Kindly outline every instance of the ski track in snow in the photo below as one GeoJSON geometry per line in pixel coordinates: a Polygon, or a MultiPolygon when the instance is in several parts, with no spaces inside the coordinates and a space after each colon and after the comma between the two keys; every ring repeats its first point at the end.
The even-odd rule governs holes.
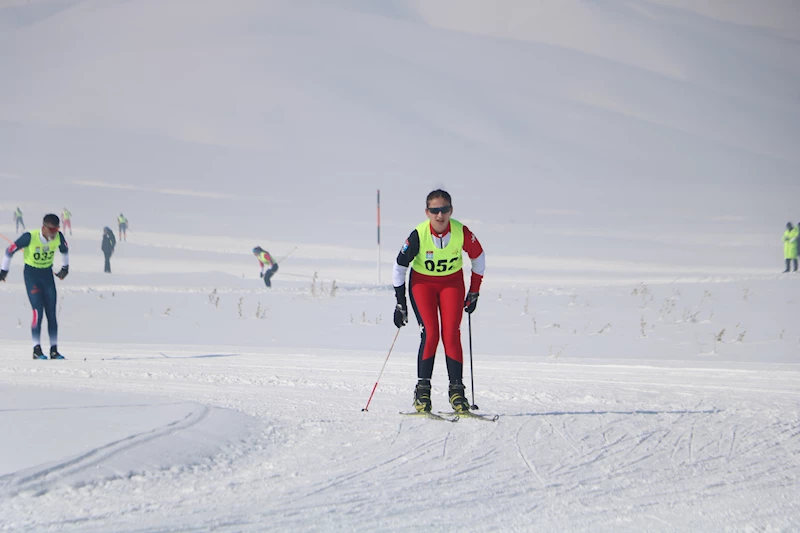
{"type": "Polygon", "coordinates": [[[53,484],[49,479],[56,478],[65,478],[78,475],[95,467],[102,464],[115,454],[121,454],[148,441],[158,439],[166,434],[181,430],[201,423],[208,415],[208,408],[202,406],[196,411],[192,411],[183,419],[148,432],[135,434],[94,449],[78,457],[47,467],[13,475],[0,477],[0,494],[5,497],[11,497],[21,492],[33,492],[37,494],[43,493],[53,484]]]}
{"type": "MultiPolygon", "coordinates": [[[[324,378],[327,371],[300,357],[294,367],[280,354],[245,355],[239,366],[220,359],[200,359],[192,372],[174,358],[131,359],[119,351],[111,359],[93,357],[59,366],[26,366],[6,360],[1,370],[3,383],[135,392],[241,410],[269,426],[253,440],[239,443],[201,463],[71,484],[45,481],[57,473],[87,471],[113,453],[202,419],[206,411],[193,412],[180,422],[103,446],[71,461],[5,478],[0,516],[17,518],[12,522],[0,522],[4,529],[87,531],[177,531],[188,530],[256,531],[268,524],[270,529],[348,529],[412,529],[434,510],[444,532],[457,523],[476,531],[494,531],[498,515],[504,516],[504,530],[521,531],[534,527],[549,530],[562,521],[580,529],[612,531],[618,526],[713,529],[719,522],[735,528],[765,522],[791,527],[795,502],[786,499],[799,473],[800,431],[795,398],[780,391],[798,390],[798,375],[782,373],[776,394],[767,394],[772,377],[765,371],[732,371],[710,381],[704,370],[680,369],[680,387],[656,368],[632,367],[580,369],[579,365],[549,366],[550,380],[538,381],[533,399],[504,366],[484,377],[502,402],[485,395],[480,403],[499,409],[500,421],[490,424],[464,418],[455,424],[399,417],[390,408],[408,400],[397,373],[388,373],[369,413],[360,412],[358,405],[372,387],[365,375],[350,385],[324,378]],[[143,517],[160,527],[138,527],[143,517]],[[651,393],[644,396],[632,391],[646,386],[651,393]]],[[[536,376],[539,365],[520,363],[514,374],[536,376]]],[[[344,366],[367,363],[354,356],[344,366]]]]}

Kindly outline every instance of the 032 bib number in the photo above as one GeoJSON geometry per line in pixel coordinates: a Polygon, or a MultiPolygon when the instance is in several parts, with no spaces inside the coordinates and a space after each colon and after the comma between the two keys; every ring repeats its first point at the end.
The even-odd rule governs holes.
{"type": "Polygon", "coordinates": [[[55,254],[55,250],[50,250],[52,251],[38,252],[33,253],[33,258],[34,262],[39,263],[43,263],[52,262],[55,254]]]}

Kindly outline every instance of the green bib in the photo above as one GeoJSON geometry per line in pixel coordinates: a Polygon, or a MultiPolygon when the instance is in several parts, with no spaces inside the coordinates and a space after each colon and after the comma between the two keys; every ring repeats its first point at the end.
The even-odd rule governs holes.
{"type": "Polygon", "coordinates": [[[31,240],[30,244],[24,248],[24,263],[32,267],[42,269],[51,268],[54,262],[55,253],[59,249],[61,242],[60,234],[57,234],[52,240],[43,245],[40,235],[42,230],[30,230],[31,240]]]}
{"type": "Polygon", "coordinates": [[[273,262],[267,258],[267,253],[265,252],[261,252],[258,256],[258,260],[263,264],[271,266],[273,262]]]}
{"type": "Polygon", "coordinates": [[[420,246],[419,251],[412,262],[411,267],[414,271],[431,276],[446,276],[462,270],[463,264],[463,250],[464,238],[463,225],[454,219],[450,219],[451,236],[448,245],[442,249],[436,247],[431,233],[430,220],[423,222],[416,227],[419,236],[420,246]]]}

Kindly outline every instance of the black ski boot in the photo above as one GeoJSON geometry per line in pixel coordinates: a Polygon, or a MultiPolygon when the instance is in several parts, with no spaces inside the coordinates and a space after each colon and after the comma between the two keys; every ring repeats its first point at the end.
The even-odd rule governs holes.
{"type": "Polygon", "coordinates": [[[430,412],[432,408],[431,397],[431,387],[430,380],[424,379],[420,379],[415,387],[414,400],[413,404],[417,412],[430,412]]]}
{"type": "Polygon", "coordinates": [[[458,413],[461,412],[470,412],[470,405],[465,396],[465,386],[460,383],[451,383],[449,387],[449,396],[451,405],[454,411],[458,413]]]}
{"type": "Polygon", "coordinates": [[[58,352],[56,344],[50,347],[50,358],[51,360],[58,359],[66,359],[58,352]]]}
{"type": "Polygon", "coordinates": [[[45,360],[48,358],[43,353],[40,345],[36,345],[33,349],[33,359],[36,360],[45,360]]]}

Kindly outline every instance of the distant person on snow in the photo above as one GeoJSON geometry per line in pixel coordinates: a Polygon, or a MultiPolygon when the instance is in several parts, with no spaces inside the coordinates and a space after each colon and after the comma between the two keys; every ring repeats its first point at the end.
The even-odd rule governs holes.
{"type": "Polygon", "coordinates": [[[69,229],[70,236],[72,236],[71,212],[65,207],[62,212],[62,216],[63,226],[64,230],[69,229]]]}
{"type": "Polygon", "coordinates": [[[798,227],[793,227],[791,222],[787,222],[785,231],[783,236],[785,263],[785,268],[784,273],[788,273],[790,270],[790,265],[793,261],[793,272],[798,272],[798,237],[800,237],[800,223],[798,223],[798,227]]]}
{"type": "Polygon", "coordinates": [[[109,227],[104,227],[101,248],[105,257],[104,273],[111,273],[110,259],[113,254],[115,248],[116,242],[113,232],[109,227]]]}
{"type": "Polygon", "coordinates": [[[127,232],[128,226],[128,220],[121,212],[118,218],[119,234],[119,240],[126,241],[127,232]]]}
{"type": "Polygon", "coordinates": [[[50,345],[50,359],[64,359],[57,349],[57,338],[58,330],[56,308],[57,293],[52,268],[56,251],[60,251],[62,267],[55,276],[62,280],[68,275],[69,267],[68,243],[59,229],[59,217],[54,214],[48,214],[44,217],[42,229],[26,232],[7,248],[0,269],[0,281],[5,281],[13,254],[20,249],[24,249],[24,278],[29,300],[33,311],[32,330],[33,350],[33,359],[47,359],[41,348],[42,311],[47,316],[50,345]]]}
{"type": "Polygon", "coordinates": [[[408,317],[405,279],[410,265],[409,290],[412,306],[421,330],[421,338],[417,362],[418,382],[415,389],[414,406],[418,412],[431,412],[431,380],[440,334],[443,342],[449,379],[449,400],[455,412],[469,412],[470,405],[465,396],[465,387],[462,382],[463,362],[460,328],[463,310],[470,314],[475,311],[485,268],[485,253],[475,235],[462,223],[450,218],[453,211],[451,196],[444,190],[434,190],[427,196],[425,213],[428,219],[413,230],[399,252],[393,270],[393,282],[397,302],[394,314],[394,323],[399,328],[406,325],[408,317]],[[463,272],[463,251],[471,260],[472,271],[469,290],[466,295],[463,272]]]}
{"type": "Polygon", "coordinates": [[[23,218],[23,214],[19,207],[17,207],[13,216],[15,224],[15,232],[19,234],[19,226],[21,225],[23,229],[26,229],[23,218]]]}
{"type": "Polygon", "coordinates": [[[260,277],[264,279],[264,283],[268,288],[271,287],[271,278],[278,269],[278,264],[273,259],[270,254],[259,246],[253,248],[253,253],[257,258],[260,264],[261,269],[260,272],[260,277]]]}

